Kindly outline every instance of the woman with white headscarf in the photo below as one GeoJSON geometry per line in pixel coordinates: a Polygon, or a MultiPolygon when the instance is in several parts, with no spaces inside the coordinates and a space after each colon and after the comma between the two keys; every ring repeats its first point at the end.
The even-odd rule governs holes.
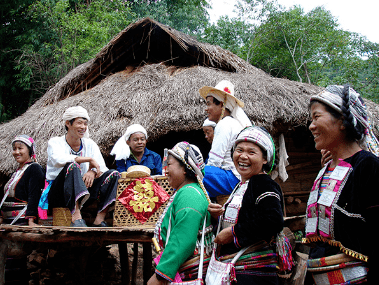
{"type": "Polygon", "coordinates": [[[151,170],[151,175],[162,175],[162,161],[160,156],[156,153],[146,148],[147,139],[148,139],[147,133],[145,128],[139,124],[133,124],[128,127],[125,133],[116,143],[111,151],[111,155],[115,155],[117,169],[120,173],[126,171],[130,166],[137,165],[142,165],[147,167],[151,170]]]}
{"type": "Polygon", "coordinates": [[[232,160],[230,151],[237,134],[244,128],[252,124],[242,109],[245,104],[234,96],[234,85],[230,82],[226,80],[222,80],[214,87],[204,86],[199,90],[200,94],[206,101],[207,106],[206,110],[209,120],[217,124],[214,130],[214,136],[205,171],[204,184],[210,196],[213,197],[230,194],[239,180],[239,175],[235,168],[232,160]]]}

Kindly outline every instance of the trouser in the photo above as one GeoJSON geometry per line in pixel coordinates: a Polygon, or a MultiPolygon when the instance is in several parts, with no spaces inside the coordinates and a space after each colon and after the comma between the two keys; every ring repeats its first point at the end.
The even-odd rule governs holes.
{"type": "Polygon", "coordinates": [[[102,211],[112,204],[116,198],[119,173],[115,170],[109,170],[103,173],[99,178],[95,178],[91,187],[87,189],[82,178],[79,164],[75,162],[71,163],[67,163],[52,184],[48,195],[49,207],[50,210],[57,207],[65,207],[70,209],[71,213],[75,213],[75,205],[77,201],[79,201],[80,209],[87,200],[93,201],[97,199],[98,201],[98,212],[102,211]]]}

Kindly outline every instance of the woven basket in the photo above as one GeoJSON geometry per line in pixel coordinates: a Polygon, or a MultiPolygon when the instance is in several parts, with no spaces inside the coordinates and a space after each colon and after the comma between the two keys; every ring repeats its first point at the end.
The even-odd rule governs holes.
{"type": "Polygon", "coordinates": [[[69,209],[67,208],[53,208],[53,226],[70,226],[71,222],[71,213],[69,209]]]}
{"type": "Polygon", "coordinates": [[[223,206],[226,202],[228,199],[230,195],[218,195],[220,196],[216,196],[216,202],[221,205],[223,206]]]}
{"type": "MultiPolygon", "coordinates": [[[[168,202],[168,201],[161,205],[153,215],[149,217],[149,219],[145,222],[143,224],[134,217],[125,207],[118,199],[120,195],[129,185],[134,179],[130,178],[121,178],[118,182],[117,196],[115,206],[113,225],[115,227],[146,227],[150,228],[154,227],[159,217],[163,212],[168,202]]],[[[154,181],[158,183],[171,197],[174,191],[168,184],[167,177],[163,176],[155,176],[157,177],[152,177],[154,181]]]]}

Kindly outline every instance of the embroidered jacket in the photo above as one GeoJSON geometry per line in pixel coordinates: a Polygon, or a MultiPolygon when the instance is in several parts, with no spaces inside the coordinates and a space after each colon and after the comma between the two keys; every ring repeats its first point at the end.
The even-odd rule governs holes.
{"type": "MultiPolygon", "coordinates": [[[[331,229],[333,234],[333,239],[331,243],[346,249],[345,253],[355,255],[359,258],[362,254],[368,257],[369,268],[379,268],[379,251],[374,241],[376,236],[379,217],[379,160],[376,156],[369,152],[363,150],[344,160],[344,161],[352,166],[352,170],[345,184],[333,203],[332,208],[333,229],[331,229]]],[[[371,283],[370,276],[374,274],[379,275],[371,269],[368,276],[371,283]]],[[[316,238],[305,239],[303,242],[316,241],[316,238]]],[[[318,259],[318,256],[313,257],[318,259]]]]}
{"type": "Polygon", "coordinates": [[[267,175],[265,173],[260,175],[256,175],[250,178],[245,194],[243,196],[242,204],[238,214],[237,221],[235,225],[232,228],[234,239],[234,243],[221,246],[221,255],[229,254],[237,252],[242,248],[263,240],[270,242],[271,238],[276,236],[283,228],[283,201],[282,192],[280,186],[267,175]]]}

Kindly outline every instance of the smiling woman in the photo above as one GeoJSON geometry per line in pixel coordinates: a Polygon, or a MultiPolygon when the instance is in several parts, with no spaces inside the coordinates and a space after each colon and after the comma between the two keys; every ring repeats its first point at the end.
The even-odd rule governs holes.
{"type": "Polygon", "coordinates": [[[28,224],[30,226],[36,226],[38,214],[37,206],[45,183],[44,174],[42,168],[38,163],[34,162],[36,158],[35,153],[35,145],[34,141],[31,137],[24,135],[19,135],[12,141],[12,154],[19,165],[17,171],[12,176],[4,188],[4,196],[0,205],[3,221],[6,223],[28,224]]]}
{"type": "MultiPolygon", "coordinates": [[[[278,260],[275,250],[269,243],[283,230],[283,198],[280,186],[267,175],[275,165],[275,147],[269,133],[263,128],[253,126],[245,129],[237,136],[233,148],[233,161],[238,172],[241,176],[241,181],[236,186],[223,208],[217,204],[210,204],[208,209],[213,217],[219,220],[217,235],[214,242],[221,246],[220,251],[220,260],[226,255],[231,258],[239,252],[243,255],[237,260],[236,273],[237,284],[280,284],[276,271],[278,260]],[[260,256],[260,252],[265,252],[269,258],[261,261],[258,257],[255,263],[243,266],[240,260],[248,258],[244,255],[249,251],[250,256],[253,251],[255,256],[260,256]],[[245,254],[243,248],[249,248],[245,254]]],[[[211,261],[216,257],[214,252],[211,261]]],[[[207,284],[212,284],[210,278],[207,284]]]]}
{"type": "Polygon", "coordinates": [[[316,149],[329,151],[332,158],[319,173],[311,190],[307,206],[306,235],[304,243],[312,243],[308,272],[312,272],[316,284],[324,284],[324,280],[332,280],[329,284],[336,284],[367,281],[371,284],[379,284],[379,274],[371,269],[379,267],[379,252],[376,246],[372,246],[370,237],[374,236],[379,218],[379,195],[376,189],[379,184],[379,160],[373,153],[379,154],[378,142],[372,132],[366,108],[360,94],[347,85],[343,86],[331,85],[318,95],[311,97],[310,108],[312,122],[309,128],[314,137],[316,149]],[[321,267],[320,258],[328,260],[337,258],[345,268],[345,262],[349,263],[348,270],[339,268],[330,270],[323,261],[325,267],[321,267]]]}

